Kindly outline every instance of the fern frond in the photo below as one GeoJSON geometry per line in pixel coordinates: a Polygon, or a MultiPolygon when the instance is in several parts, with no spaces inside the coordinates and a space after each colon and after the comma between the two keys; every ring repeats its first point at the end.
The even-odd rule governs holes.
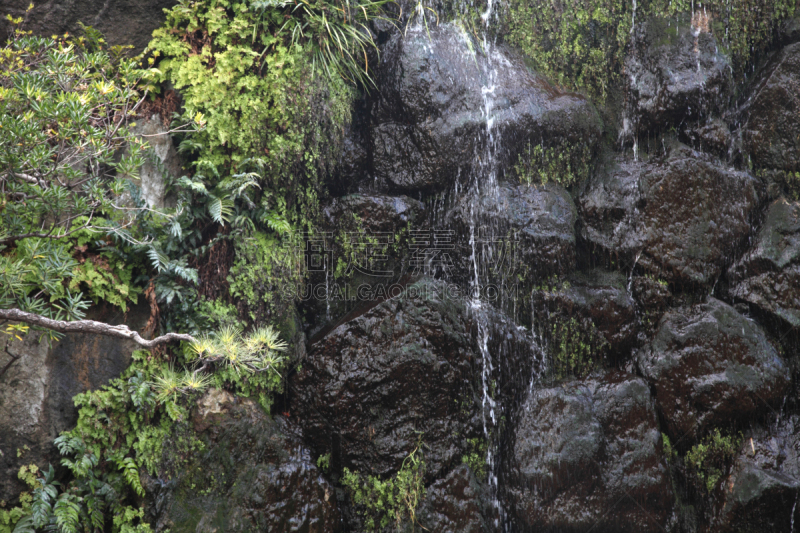
{"type": "Polygon", "coordinates": [[[128,484],[138,496],[143,497],[145,492],[140,480],[139,468],[133,458],[127,457],[117,462],[118,466],[122,472],[124,478],[128,484]]]}

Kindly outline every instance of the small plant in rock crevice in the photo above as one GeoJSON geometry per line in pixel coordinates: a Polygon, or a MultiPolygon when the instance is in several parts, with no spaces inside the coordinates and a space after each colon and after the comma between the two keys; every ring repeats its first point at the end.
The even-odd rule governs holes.
{"type": "Polygon", "coordinates": [[[393,526],[398,529],[406,519],[414,529],[416,522],[416,509],[425,496],[426,492],[423,480],[426,466],[422,457],[421,442],[404,460],[401,467],[393,477],[383,480],[372,475],[364,476],[347,468],[343,469],[342,483],[350,494],[353,502],[361,511],[367,530],[374,531],[393,526]]]}
{"type": "Polygon", "coordinates": [[[710,434],[688,451],[685,457],[685,462],[690,472],[692,472],[701,488],[708,493],[712,492],[726,473],[742,444],[743,438],[741,433],[735,434],[723,435],[717,427],[710,434]]]}

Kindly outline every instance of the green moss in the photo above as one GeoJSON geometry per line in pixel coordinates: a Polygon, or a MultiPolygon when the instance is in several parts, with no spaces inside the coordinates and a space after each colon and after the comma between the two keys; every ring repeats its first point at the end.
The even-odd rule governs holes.
{"type": "Polygon", "coordinates": [[[488,441],[484,438],[473,438],[467,440],[467,453],[462,456],[462,463],[468,465],[478,480],[485,481],[488,474],[486,459],[488,448],[488,441]]]}
{"type": "Polygon", "coordinates": [[[587,145],[575,145],[565,144],[553,147],[545,147],[541,145],[529,146],[519,155],[518,161],[514,168],[517,178],[521,183],[532,184],[545,184],[552,181],[566,188],[589,177],[591,156],[590,150],[587,145]]]}
{"type": "Polygon", "coordinates": [[[556,379],[561,379],[571,376],[581,378],[586,376],[598,365],[600,357],[608,342],[597,331],[593,324],[585,323],[573,317],[567,318],[558,315],[550,322],[549,342],[552,358],[552,373],[556,379]]]}
{"type": "Polygon", "coordinates": [[[533,68],[567,88],[587,90],[593,96],[605,99],[613,85],[619,80],[624,52],[630,41],[632,24],[650,17],[682,17],[688,25],[692,7],[699,13],[710,15],[707,24],[723,48],[729,51],[733,59],[735,69],[741,72],[769,42],[779,22],[793,15],[797,7],[796,0],[712,0],[705,2],[685,0],[641,0],[635,3],[627,0],[510,0],[504,13],[501,31],[509,43],[521,49],[529,59],[533,68]]]}
{"type": "Polygon", "coordinates": [[[727,471],[741,446],[743,438],[741,434],[733,435],[722,435],[716,427],[713,432],[689,450],[685,457],[686,465],[694,475],[699,485],[707,492],[712,492],[727,471]]]}

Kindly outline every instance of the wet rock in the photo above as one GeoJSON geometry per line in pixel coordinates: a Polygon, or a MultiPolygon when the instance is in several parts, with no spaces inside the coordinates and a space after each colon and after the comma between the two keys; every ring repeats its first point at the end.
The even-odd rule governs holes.
{"type": "Polygon", "coordinates": [[[328,271],[322,266],[309,272],[303,305],[310,322],[309,327],[314,338],[365,302],[388,297],[388,292],[400,282],[409,271],[409,230],[422,230],[425,226],[423,203],[406,196],[391,196],[378,193],[356,193],[333,199],[323,209],[324,230],[330,233],[325,248],[329,253],[328,271]],[[327,295],[307,287],[325,289],[327,295]]]}
{"type": "MultiPolygon", "coordinates": [[[[332,452],[336,464],[367,474],[380,475],[393,474],[421,439],[425,444],[426,478],[429,482],[442,476],[461,461],[468,439],[483,436],[482,417],[490,417],[481,408],[494,406],[494,400],[484,400],[481,373],[484,365],[475,337],[493,346],[514,345],[516,341],[491,334],[496,330],[510,335],[512,327],[499,326],[478,332],[464,303],[452,297],[444,284],[424,280],[407,287],[405,293],[362,311],[361,315],[339,326],[312,346],[300,372],[291,379],[292,413],[303,420],[304,433],[319,454],[332,452]]],[[[521,337],[517,358],[530,361],[530,338],[521,337]]],[[[495,363],[494,368],[501,372],[502,365],[495,363]]]]}
{"type": "MultiPolygon", "coordinates": [[[[73,401],[74,395],[98,388],[120,375],[129,365],[132,353],[139,345],[127,340],[88,334],[67,334],[62,340],[49,344],[45,341],[39,342],[39,335],[34,331],[21,341],[13,340],[6,348],[19,359],[12,361],[7,352],[0,353],[0,371],[8,367],[0,377],[0,500],[13,501],[21,490],[27,490],[16,475],[21,466],[31,464],[46,467],[48,463],[59,464],[60,456],[52,441],[62,432],[74,426],[78,413],[73,401]]],[[[148,317],[146,308],[136,307],[130,310],[129,327],[140,331],[148,317]]],[[[121,317],[92,308],[89,318],[119,324],[121,317]]]]}
{"type": "Polygon", "coordinates": [[[637,326],[635,303],[626,288],[627,281],[623,273],[594,270],[584,273],[574,273],[550,286],[546,282],[533,292],[533,301],[538,314],[537,318],[546,322],[550,320],[576,318],[586,330],[597,332],[605,341],[605,348],[616,359],[627,357],[636,338],[637,326]]]}
{"type": "Polygon", "coordinates": [[[344,228],[353,216],[360,218],[361,229],[370,232],[388,232],[393,234],[410,225],[421,223],[424,213],[424,207],[421,202],[406,196],[392,196],[375,193],[366,193],[362,194],[352,194],[335,199],[323,209],[323,216],[328,226],[332,228],[344,228]]]}
{"type": "Polygon", "coordinates": [[[728,58],[720,53],[716,38],[710,31],[707,19],[703,20],[700,11],[693,21],[683,20],[651,18],[644,23],[636,26],[625,62],[632,118],[636,117],[638,132],[657,131],[696,117],[704,117],[717,110],[726,102],[730,89],[730,64],[728,58]]]}
{"type": "Polygon", "coordinates": [[[488,515],[489,511],[485,496],[486,488],[478,483],[473,473],[467,465],[461,465],[452,471],[444,478],[437,481],[427,488],[427,497],[421,503],[417,513],[418,523],[428,531],[439,533],[480,533],[492,530],[484,517],[488,515]]]}
{"type": "Polygon", "coordinates": [[[749,173],[726,168],[702,154],[679,145],[672,148],[665,159],[649,162],[620,160],[609,170],[596,176],[578,200],[578,208],[583,224],[580,234],[591,244],[622,260],[628,268],[638,265],[650,273],[667,281],[701,285],[712,285],[738,251],[751,229],[751,214],[758,203],[757,182],[749,173]]]}
{"type": "Polygon", "coordinates": [[[601,531],[661,531],[672,508],[673,498],[668,472],[662,456],[661,438],[649,389],[643,379],[614,371],[582,381],[572,381],[553,388],[534,389],[522,408],[513,451],[513,466],[507,483],[517,531],[583,531],[594,527],[601,531]]]}
{"type": "MultiPolygon", "coordinates": [[[[285,419],[270,419],[257,404],[248,399],[237,399],[225,391],[212,390],[199,400],[191,419],[197,435],[205,444],[205,450],[200,454],[193,455],[188,463],[178,463],[180,467],[169,482],[149,478],[145,484],[153,503],[151,507],[156,531],[188,532],[295,531],[326,533],[340,531],[341,525],[334,490],[316,467],[308,450],[294,437],[292,428],[285,419]]],[[[165,468],[177,468],[166,460],[165,468]]]]}
{"type": "MultiPolygon", "coordinates": [[[[81,32],[78,22],[91,26],[102,32],[109,45],[134,45],[133,53],[139,53],[150,41],[152,32],[163,24],[166,17],[163,10],[171,7],[178,2],[171,0],[151,0],[137,1],[129,0],[110,2],[102,0],[46,0],[35,4],[30,16],[26,19],[25,30],[32,31],[34,35],[47,36],[68,32],[77,34],[81,32]]],[[[3,5],[3,13],[18,17],[22,17],[30,4],[28,0],[10,0],[3,5]]],[[[0,24],[0,42],[5,42],[9,30],[8,21],[4,18],[0,24]]]]}
{"type": "Polygon", "coordinates": [[[172,137],[168,134],[169,128],[164,125],[158,115],[154,114],[149,118],[143,117],[138,120],[135,127],[131,128],[131,133],[137,136],[147,136],[142,138],[149,145],[151,150],[140,170],[138,179],[133,182],[141,188],[142,197],[149,207],[159,209],[166,207],[175,207],[175,198],[167,195],[167,183],[170,177],[176,178],[182,175],[182,161],[173,144],[172,137]]]}
{"type": "Polygon", "coordinates": [[[771,430],[757,428],[743,443],[730,474],[725,482],[719,511],[713,527],[719,531],[735,531],[741,533],[752,533],[768,531],[793,531],[792,525],[800,519],[800,506],[796,505],[800,497],[800,420],[795,414],[783,420],[771,430]]]}
{"type": "Polygon", "coordinates": [[[757,235],[753,247],[728,271],[732,286],[731,291],[732,296],[746,302],[770,316],[793,328],[800,328],[800,203],[780,198],[769,207],[764,221],[757,235]]]}
{"type": "Polygon", "coordinates": [[[420,438],[432,448],[425,456],[429,476],[435,477],[461,456],[461,441],[453,436],[477,436],[480,420],[475,408],[480,393],[474,368],[479,357],[473,350],[463,305],[444,296],[441,284],[420,283],[411,286],[418,294],[390,299],[379,304],[353,320],[338,327],[312,347],[302,369],[292,380],[293,410],[303,421],[304,431],[319,453],[331,452],[345,467],[371,474],[389,474],[399,469],[403,460],[415,447],[420,438]]]}
{"type": "MultiPolygon", "coordinates": [[[[522,276],[531,281],[542,276],[565,273],[574,269],[576,261],[575,228],[577,212],[571,197],[564,188],[554,183],[533,186],[516,184],[500,183],[495,191],[491,191],[478,196],[464,195],[446,216],[448,224],[457,233],[458,249],[456,256],[462,259],[471,258],[473,250],[470,240],[474,236],[481,278],[493,278],[493,273],[501,272],[513,281],[522,276]]],[[[467,272],[472,262],[463,260],[454,266],[460,276],[475,275],[467,272]]]]}
{"type": "Polygon", "coordinates": [[[663,314],[672,302],[672,295],[666,282],[649,276],[638,276],[632,279],[631,285],[632,293],[639,305],[641,312],[641,323],[648,332],[652,333],[660,320],[663,314]]]}
{"type": "Polygon", "coordinates": [[[526,68],[523,62],[504,49],[491,47],[488,58],[473,38],[455,24],[447,23],[432,27],[413,26],[402,34],[395,34],[385,46],[381,56],[380,95],[372,105],[370,133],[373,178],[385,181],[389,187],[404,191],[443,189],[461,176],[466,177],[478,154],[485,151],[488,112],[491,117],[492,137],[503,141],[496,144],[502,153],[496,155],[499,161],[516,161],[517,155],[528,144],[564,142],[594,146],[601,132],[600,120],[592,104],[579,95],[560,92],[526,68]]]}
{"type": "Polygon", "coordinates": [[[695,124],[687,125],[683,130],[681,139],[685,138],[688,144],[694,148],[724,158],[729,155],[732,148],[732,137],[730,129],[726,123],[719,119],[711,119],[695,124]]]}
{"type": "Polygon", "coordinates": [[[773,405],[780,404],[789,381],[788,368],[759,326],[741,315],[729,305],[710,297],[706,303],[678,308],[665,314],[651,343],[637,354],[638,368],[653,388],[658,409],[666,425],[666,431],[674,442],[681,441],[688,445],[713,427],[744,421],[770,410],[773,405]]]}
{"type": "Polygon", "coordinates": [[[755,166],[790,171],[800,171],[800,89],[800,42],[786,47],[782,50],[759,82],[745,106],[746,121],[742,129],[745,150],[748,152],[755,166]]]}

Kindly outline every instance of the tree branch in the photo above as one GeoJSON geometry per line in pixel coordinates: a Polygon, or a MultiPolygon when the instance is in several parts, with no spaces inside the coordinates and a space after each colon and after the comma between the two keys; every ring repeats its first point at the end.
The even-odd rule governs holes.
{"type": "Polygon", "coordinates": [[[113,326],[106,323],[90,320],[66,321],[54,320],[35,314],[22,311],[18,309],[0,309],[0,318],[26,323],[42,327],[62,333],[91,333],[121,338],[129,339],[146,348],[152,348],[163,343],[179,340],[191,342],[196,342],[195,338],[187,334],[169,333],[158,337],[152,340],[146,340],[140,336],[138,332],[134,331],[123,325],[113,326]]]}

